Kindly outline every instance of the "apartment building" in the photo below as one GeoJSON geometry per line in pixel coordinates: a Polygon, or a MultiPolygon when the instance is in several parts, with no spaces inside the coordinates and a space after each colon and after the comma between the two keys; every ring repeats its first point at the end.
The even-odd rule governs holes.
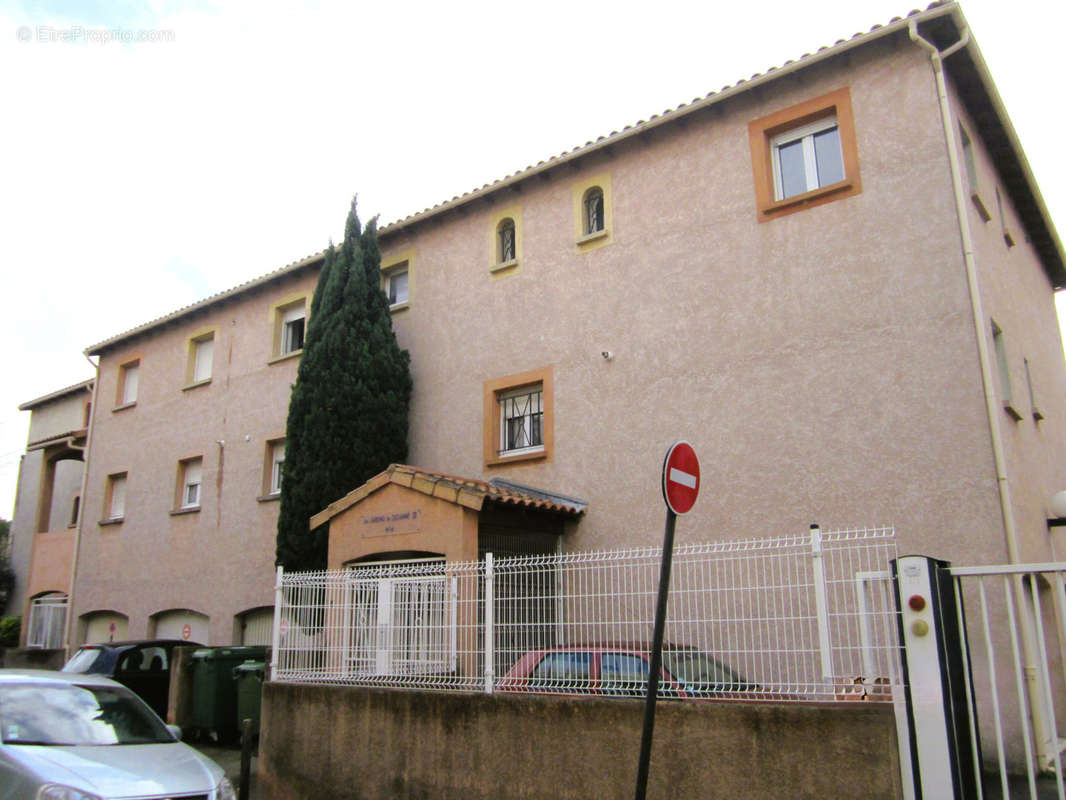
{"type": "Polygon", "coordinates": [[[67,604],[72,574],[72,557],[80,507],[88,426],[91,413],[92,381],[85,381],[21,404],[18,409],[30,412],[27,448],[20,461],[15,510],[10,532],[11,549],[10,558],[16,581],[13,593],[8,599],[6,613],[23,616],[21,639],[26,646],[45,648],[61,648],[64,642],[67,604]]]}
{"type": "MultiPolygon", "coordinates": [[[[1050,561],[1066,553],[1063,528],[1049,526],[1051,496],[1066,487],[1066,370],[1052,294],[1066,285],[1063,248],[982,58],[955,3],[944,3],[880,27],[599,139],[381,229],[382,275],[400,345],[410,351],[413,386],[408,465],[390,469],[319,515],[337,525],[330,564],[406,553],[473,558],[493,536],[507,548],[576,550],[656,544],[663,524],[658,472],[668,444],[682,437],[694,444],[703,464],[702,498],[677,531],[678,542],[744,538],[862,523],[895,525],[901,549],[972,564],[1050,561]]],[[[81,521],[72,554],[71,645],[101,637],[175,636],[214,644],[267,641],[272,601],[275,527],[287,408],[321,253],[87,348],[98,363],[81,521]]]]}

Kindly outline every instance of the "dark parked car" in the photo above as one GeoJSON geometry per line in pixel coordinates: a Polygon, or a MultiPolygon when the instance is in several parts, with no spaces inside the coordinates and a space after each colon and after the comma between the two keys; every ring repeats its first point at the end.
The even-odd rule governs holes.
{"type": "MultiPolygon", "coordinates": [[[[645,695],[650,666],[649,646],[638,644],[585,644],[533,650],[525,653],[496,685],[502,691],[550,693],[565,693],[641,697],[645,695]]],[[[688,699],[784,699],[779,695],[762,689],[710,654],[686,646],[664,645],[659,690],[660,696],[688,699]]]]}
{"type": "Polygon", "coordinates": [[[198,643],[179,640],[144,640],[82,645],[62,669],[63,673],[96,674],[111,678],[126,686],[142,698],[161,718],[165,719],[168,706],[171,655],[174,648],[178,645],[200,647],[198,643]]]}

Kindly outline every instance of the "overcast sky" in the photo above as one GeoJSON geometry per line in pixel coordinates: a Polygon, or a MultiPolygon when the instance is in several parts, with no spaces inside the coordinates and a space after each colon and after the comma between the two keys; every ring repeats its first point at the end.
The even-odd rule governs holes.
{"type": "MultiPolygon", "coordinates": [[[[0,102],[3,172],[0,182],[0,262],[5,313],[0,316],[0,335],[8,342],[0,391],[0,517],[10,518],[29,416],[18,404],[93,376],[82,350],[94,343],[296,260],[341,238],[348,201],[358,191],[361,211],[391,222],[554,155],[910,11],[906,0],[609,3],[555,2],[313,2],[283,11],[263,2],[0,1],[0,102]],[[104,28],[146,41],[107,43],[104,28]]],[[[962,5],[1020,137],[1054,221],[1066,227],[1066,159],[1062,158],[1060,32],[1066,29],[1066,1],[964,0],[962,5]]]]}

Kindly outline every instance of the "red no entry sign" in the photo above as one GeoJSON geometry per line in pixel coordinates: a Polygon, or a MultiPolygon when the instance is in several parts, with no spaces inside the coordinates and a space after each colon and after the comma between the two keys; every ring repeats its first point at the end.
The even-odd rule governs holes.
{"type": "Polygon", "coordinates": [[[182,629],[181,634],[183,640],[188,640],[191,638],[192,630],[190,624],[185,624],[182,629]]]}
{"type": "Polygon", "coordinates": [[[664,461],[662,477],[662,487],[664,499],[669,509],[679,516],[689,512],[694,505],[698,496],[700,480],[700,469],[698,459],[693,448],[688,442],[680,441],[670,447],[664,461]]]}

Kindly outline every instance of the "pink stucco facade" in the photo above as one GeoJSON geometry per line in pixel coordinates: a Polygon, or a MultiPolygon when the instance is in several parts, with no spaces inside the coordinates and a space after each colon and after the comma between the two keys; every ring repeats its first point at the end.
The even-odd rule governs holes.
{"type": "MultiPolygon", "coordinates": [[[[1012,203],[1029,189],[1004,184],[958,93],[951,99],[975,140],[979,178],[990,194],[998,186],[1016,243],[1007,247],[997,217],[972,220],[983,307],[1004,333],[1010,374],[1022,416],[988,417],[946,143],[929,57],[900,31],[798,69],[562,163],[382,230],[383,266],[407,261],[411,297],[392,318],[401,346],[410,351],[414,386],[407,461],[426,469],[479,478],[499,477],[580,497],[589,511],[566,529],[566,550],[657,544],[664,514],[658,487],[662,453],[678,437],[692,441],[703,463],[701,500],[677,530],[678,543],[802,533],[809,526],[895,525],[901,549],[970,564],[1008,561],[989,426],[1001,429],[1024,560],[1058,558],[1047,522],[1049,496],[1066,485],[1066,370],[1052,299],[1061,269],[1038,253],[1012,203]],[[862,190],[851,196],[759,221],[748,123],[846,87],[850,96],[862,190]],[[544,457],[509,464],[486,464],[483,396],[487,382],[548,367],[552,373],[554,442],[544,457]],[[609,235],[587,247],[575,236],[575,197],[589,183],[607,187],[609,235]],[[505,212],[520,221],[517,265],[494,271],[493,232],[505,212]],[[1029,407],[1026,361],[1042,418],[1029,407]]],[[[73,604],[76,621],[103,610],[128,616],[130,637],[149,636],[159,613],[184,609],[208,616],[211,644],[237,639],[241,613],[272,603],[276,501],[263,498],[270,442],[281,439],[298,358],[275,360],[277,309],[313,290],[319,262],[313,259],[91,349],[100,363],[73,604]],[[190,341],[208,331],[215,338],[211,381],[188,388],[190,341]],[[176,514],[182,461],[202,459],[199,510],[176,514]],[[121,366],[139,359],[136,403],[118,404],[121,366]],[[122,521],[107,519],[111,477],[126,477],[122,521]]]]}
{"type": "Polygon", "coordinates": [[[27,449],[21,459],[15,510],[11,523],[9,559],[15,578],[14,590],[8,599],[6,614],[22,615],[21,643],[53,648],[62,646],[64,617],[59,613],[50,625],[43,625],[34,606],[39,598],[62,598],[70,593],[72,561],[83,478],[88,416],[92,390],[91,382],[83,382],[22,404],[19,409],[30,413],[27,449]]]}
{"type": "Polygon", "coordinates": [[[100,381],[79,550],[76,612],[82,620],[87,612],[111,610],[128,617],[130,638],[153,635],[153,617],[163,611],[188,610],[209,616],[211,643],[229,643],[234,635],[235,616],[272,603],[273,537],[278,501],[264,490],[267,443],[284,437],[289,388],[295,380],[298,357],[274,360],[273,305],[313,291],[315,273],[307,271],[243,296],[236,302],[213,307],[182,325],[172,326],[105,353],[100,359],[100,381]],[[211,381],[190,387],[186,375],[189,336],[206,328],[215,332],[211,381]],[[193,458],[202,459],[201,499],[198,511],[178,514],[179,462],[193,458]],[[116,405],[120,365],[139,358],[138,392],[134,405],[116,405]],[[126,475],[125,507],[122,522],[111,523],[106,505],[109,476],[126,475]]]}

